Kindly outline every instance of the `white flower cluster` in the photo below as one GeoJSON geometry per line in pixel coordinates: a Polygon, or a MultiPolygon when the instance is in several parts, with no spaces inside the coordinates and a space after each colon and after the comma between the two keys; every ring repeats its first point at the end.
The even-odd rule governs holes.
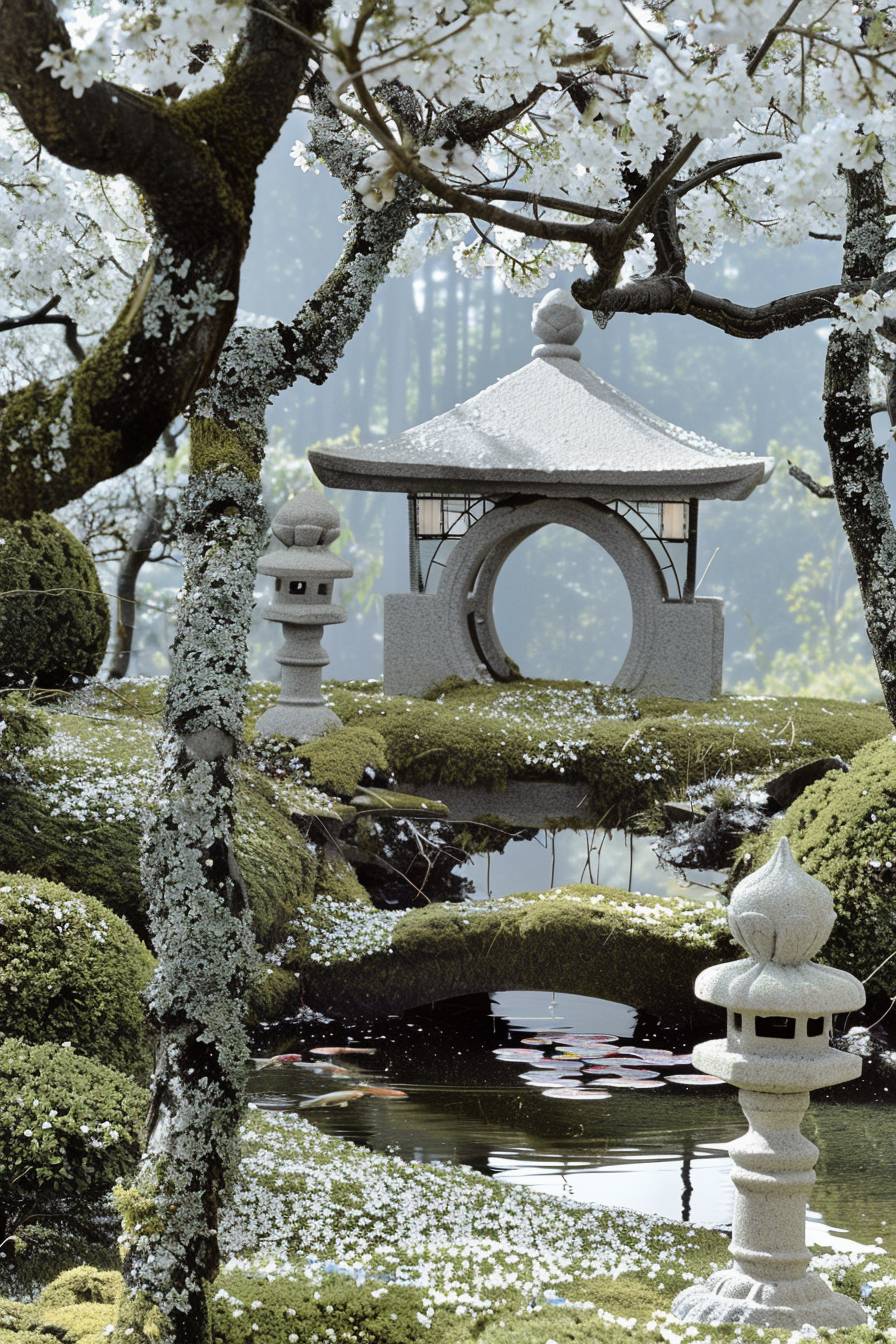
{"type": "Polygon", "coordinates": [[[563,1288],[577,1279],[640,1273],[682,1287],[691,1277],[686,1264],[688,1243],[700,1234],[685,1228],[675,1228],[627,1211],[578,1206],[519,1187],[509,1187],[457,1167],[411,1164],[327,1137],[305,1121],[289,1115],[255,1112],[249,1116],[237,1186],[221,1223],[222,1248],[231,1268],[253,1270],[268,1278],[293,1275],[319,1282],[326,1273],[341,1273],[357,1282],[376,1282],[386,1293],[390,1285],[412,1285],[423,1292],[423,1317],[440,1308],[482,1319],[507,1309],[527,1314],[558,1303],[596,1311],[596,1302],[571,1302],[563,1288]]]}
{"type": "MultiPolygon", "coordinates": [[[[390,4],[387,20],[366,25],[357,52],[372,89],[381,71],[406,84],[434,106],[455,105],[466,98],[495,110],[518,100],[522,108],[511,132],[485,135],[467,162],[445,161],[437,147],[413,146],[406,126],[401,129],[401,155],[413,154],[449,185],[466,180],[492,185],[515,182],[519,191],[613,211],[626,211],[631,174],[648,172],[673,144],[701,138],[683,176],[734,156],[762,153],[765,157],[679,197],[680,228],[689,261],[711,262],[726,242],[792,245],[815,233],[837,232],[843,223],[844,189],[840,168],[863,167],[883,159],[890,189],[896,184],[891,163],[896,116],[889,90],[894,29],[889,8],[872,18],[848,0],[799,7],[783,24],[776,0],[715,0],[712,5],[676,0],[660,5],[620,5],[614,0],[535,0],[523,6],[503,0],[472,8],[460,0],[390,4]],[[562,92],[563,73],[580,72],[591,99],[583,112],[562,92]],[[588,52],[583,50],[582,31],[601,34],[588,52]]],[[[453,250],[455,263],[467,274],[495,266],[510,289],[532,290],[558,271],[594,265],[586,244],[522,236],[503,224],[492,228],[493,249],[470,229],[460,241],[438,223],[422,219],[405,252],[453,250]]],[[[397,165],[379,135],[358,189],[368,207],[376,209],[394,196],[397,165]]],[[[353,104],[352,73],[342,58],[362,8],[351,4],[340,15],[342,39],[320,62],[333,87],[353,104]]],[[[623,270],[623,282],[653,268],[652,239],[635,240],[623,270]]],[[[561,203],[537,208],[541,220],[570,219],[561,203]]],[[[381,118],[399,141],[389,108],[380,107],[381,118]]],[[[303,168],[308,160],[297,147],[295,160],[303,168]]]]}
{"type": "Polygon", "coordinates": [[[75,894],[51,901],[34,889],[28,890],[7,885],[0,887],[0,895],[9,895],[14,892],[17,903],[29,910],[42,915],[51,915],[58,933],[63,935],[76,928],[85,931],[93,941],[101,945],[105,943],[109,929],[108,921],[101,916],[92,916],[83,898],[75,894]]]}
{"type": "Polygon", "coordinates": [[[120,718],[115,726],[107,724],[101,738],[91,732],[89,722],[66,716],[65,726],[57,728],[48,743],[31,752],[28,762],[34,792],[47,805],[51,815],[86,821],[120,822],[145,817],[156,787],[158,770],[153,745],[156,734],[145,725],[135,720],[120,718]],[[114,744],[120,744],[121,755],[113,754],[114,744]]]}
{"type": "Polygon", "coordinates": [[[37,70],[48,70],[78,100],[98,79],[113,77],[156,90],[172,84],[197,88],[208,82],[209,70],[214,74],[245,19],[245,5],[239,0],[159,0],[155,3],[108,0],[100,7],[81,5],[67,8],[66,20],[73,45],[68,51],[53,43],[42,55],[37,70]],[[196,48],[210,48],[218,54],[217,62],[195,62],[196,48]]]}
{"type": "MultiPolygon", "coordinates": [[[[306,937],[309,961],[328,965],[337,962],[358,960],[366,956],[390,950],[394,928],[406,912],[402,911],[381,910],[359,903],[349,903],[318,894],[310,911],[296,923],[306,937]]],[[[290,949],[296,945],[294,940],[286,945],[290,949]]]]}

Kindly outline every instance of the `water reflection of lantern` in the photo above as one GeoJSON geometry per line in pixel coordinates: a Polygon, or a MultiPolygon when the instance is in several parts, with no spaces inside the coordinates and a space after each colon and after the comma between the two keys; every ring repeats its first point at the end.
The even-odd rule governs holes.
{"type": "Polygon", "coordinates": [[[728,911],[730,929],[749,957],[710,968],[699,975],[694,989],[699,998],[727,1009],[727,1039],[703,1042],[694,1049],[694,1065],[737,1086],[750,1129],[729,1148],[734,1165],[735,1201],[731,1248],[733,1265],[682,1291],[673,1304],[672,1313],[685,1322],[736,1323],[797,1329],[804,1325],[833,1329],[866,1323],[865,1313],[855,1300],[833,1291],[820,1276],[807,1272],[810,1259],[805,1240],[806,1203],[814,1184],[818,1150],[799,1130],[812,1090],[855,1079],[861,1074],[861,1058],[830,1046],[832,1015],[858,1009],[865,1003],[864,987],[852,974],[810,961],[829,938],[836,917],[828,888],[798,867],[784,838],[770,861],[735,887],[728,911]]]}

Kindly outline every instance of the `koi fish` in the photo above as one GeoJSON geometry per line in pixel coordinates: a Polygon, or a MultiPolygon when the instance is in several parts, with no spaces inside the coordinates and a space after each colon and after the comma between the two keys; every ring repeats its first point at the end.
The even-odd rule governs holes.
{"type": "Polygon", "coordinates": [[[365,1096],[364,1092],[358,1089],[349,1089],[322,1094],[322,1095],[299,1103],[299,1109],[313,1109],[331,1107],[345,1107],[351,1102],[361,1099],[365,1096]]]}
{"type": "Polygon", "coordinates": [[[250,1063],[257,1069],[272,1067],[289,1066],[293,1068],[304,1069],[320,1074],[327,1074],[333,1076],[350,1076],[350,1070],[341,1066],[320,1061],[303,1061],[299,1055],[287,1054],[268,1058],[257,1057],[250,1059],[250,1063]]]}
{"type": "Polygon", "coordinates": [[[408,1094],[400,1089],[383,1086],[379,1086],[359,1084],[357,1090],[368,1096],[386,1098],[407,1098],[408,1094]]]}
{"type": "Polygon", "coordinates": [[[311,1048],[309,1052],[314,1055],[335,1055],[352,1054],[373,1055],[377,1053],[376,1048],[372,1047],[350,1046],[324,1046],[311,1048]]]}

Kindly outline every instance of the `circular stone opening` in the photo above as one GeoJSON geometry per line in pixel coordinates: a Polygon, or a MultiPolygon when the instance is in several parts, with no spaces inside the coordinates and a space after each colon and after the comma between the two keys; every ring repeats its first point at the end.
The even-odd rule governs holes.
{"type": "Polygon", "coordinates": [[[573,528],[551,523],[524,540],[508,557],[496,581],[493,612],[497,634],[508,656],[516,662],[525,676],[555,679],[580,679],[609,684],[616,677],[628,652],[632,633],[632,608],[628,589],[618,565],[600,545],[573,528]]]}

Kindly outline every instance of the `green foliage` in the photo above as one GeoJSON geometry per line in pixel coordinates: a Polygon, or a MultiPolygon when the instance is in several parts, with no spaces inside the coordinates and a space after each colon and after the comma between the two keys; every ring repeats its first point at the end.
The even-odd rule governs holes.
{"type": "Polygon", "coordinates": [[[334,707],[346,724],[373,725],[385,741],[389,764],[402,784],[419,787],[437,798],[439,784],[484,787],[497,792],[493,812],[500,815],[500,791],[516,779],[587,783],[596,813],[608,825],[638,826],[640,817],[657,801],[677,795],[684,787],[741,771],[775,771],[787,765],[831,753],[849,759],[865,742],[886,736],[892,728],[883,706],[790,697],[757,700],[730,696],[703,704],[655,697],[634,698],[586,683],[526,681],[509,685],[450,685],[434,701],[387,696],[367,682],[329,687],[334,707]]]}
{"type": "MultiPolygon", "coordinates": [[[[834,771],[809,787],[767,834],[749,838],[742,846],[731,874],[734,882],[769,858],[779,836],[787,835],[798,862],[831,889],[838,917],[832,935],[819,958],[865,979],[891,954],[896,941],[896,858],[893,851],[893,837],[896,832],[896,742],[891,737],[868,745],[856,754],[849,772],[834,771]]],[[[896,994],[896,961],[889,961],[874,977],[868,990],[896,994]]]]}
{"type": "Polygon", "coordinates": [[[104,1065],[55,1044],[31,1045],[12,1037],[0,1042],[0,1216],[15,1225],[39,1211],[43,1216],[56,1207],[64,1208],[66,1201],[89,1201],[105,1193],[116,1180],[129,1176],[138,1160],[147,1094],[127,1077],[104,1065]]]}
{"type": "Polygon", "coordinates": [[[55,1309],[87,1303],[116,1303],[121,1287],[121,1276],[113,1271],[101,1270],[89,1265],[81,1265],[63,1273],[44,1289],[40,1297],[41,1309],[55,1309]]]}
{"type": "Polygon", "coordinates": [[[0,767],[8,765],[24,757],[32,750],[46,743],[50,735],[45,717],[21,692],[7,692],[0,695],[0,767]]]}
{"type": "Polygon", "coordinates": [[[94,898],[53,883],[25,875],[0,873],[0,936],[3,952],[0,962],[0,1031],[37,1044],[46,1041],[69,1042],[76,1051],[98,1058],[110,1066],[141,1077],[148,1074],[152,1060],[151,1038],[140,997],[152,973],[153,957],[128,925],[94,898]]]}
{"type": "Polygon", "coordinates": [[[56,688],[95,674],[101,664],[109,633],[109,613],[89,551],[65,527],[47,514],[37,513],[18,523],[0,518],[0,674],[18,682],[56,688]]]}

